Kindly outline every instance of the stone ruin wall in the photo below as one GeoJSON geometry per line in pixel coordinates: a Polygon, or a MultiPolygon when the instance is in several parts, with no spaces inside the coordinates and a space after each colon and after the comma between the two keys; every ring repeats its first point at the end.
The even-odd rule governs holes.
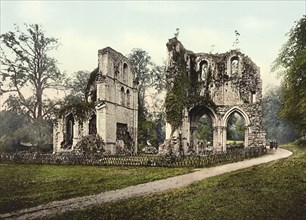
{"type": "MultiPolygon", "coordinates": [[[[197,118],[197,115],[193,116],[192,114],[203,114],[192,110],[196,108],[201,109],[211,116],[213,123],[213,147],[214,151],[226,151],[226,128],[228,119],[231,114],[235,112],[239,114],[244,118],[245,124],[245,147],[265,146],[265,134],[262,124],[262,109],[261,105],[262,99],[262,81],[260,77],[260,69],[249,57],[237,50],[232,50],[228,52],[220,54],[202,53],[194,53],[185,49],[181,43],[175,38],[171,38],[167,44],[168,52],[167,77],[168,83],[175,79],[178,68],[182,68],[179,63],[179,57],[184,57],[184,67],[188,76],[190,83],[197,87],[196,95],[210,99],[214,103],[205,105],[194,103],[190,109],[185,109],[185,116],[182,127],[177,131],[173,133],[176,140],[181,134],[184,151],[186,154],[190,148],[196,148],[192,142],[192,131],[193,118],[197,118]]],[[[171,127],[168,123],[166,126],[166,138],[170,138],[171,127]]]]}
{"type": "Polygon", "coordinates": [[[92,134],[98,134],[103,140],[105,144],[105,150],[111,154],[116,154],[121,150],[128,150],[132,153],[137,153],[137,132],[138,100],[137,84],[132,73],[131,65],[125,56],[109,47],[98,51],[98,66],[90,75],[85,95],[87,103],[94,103],[94,109],[87,113],[86,118],[80,123],[73,109],[60,116],[55,120],[53,136],[54,148],[55,153],[75,150],[76,145],[84,136],[92,134]],[[71,124],[71,132],[73,136],[72,140],[67,140],[67,116],[72,115],[71,124]],[[91,127],[91,120],[94,114],[95,120],[91,127]]]}

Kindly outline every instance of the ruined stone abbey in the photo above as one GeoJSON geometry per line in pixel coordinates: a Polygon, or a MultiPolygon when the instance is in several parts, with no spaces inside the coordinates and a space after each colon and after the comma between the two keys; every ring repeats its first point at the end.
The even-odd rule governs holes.
{"type": "MultiPolygon", "coordinates": [[[[167,92],[171,92],[171,84],[182,70],[186,75],[192,91],[187,91],[190,105],[183,110],[184,116],[180,127],[175,129],[168,123],[166,123],[166,139],[173,140],[175,150],[187,154],[191,151],[198,153],[200,145],[198,123],[204,115],[210,119],[212,128],[212,137],[204,146],[213,151],[226,151],[228,144],[227,130],[229,118],[234,114],[238,114],[243,119],[243,147],[250,147],[265,146],[265,133],[262,126],[262,82],[260,78],[260,69],[249,57],[237,50],[232,50],[223,54],[201,53],[195,53],[185,49],[180,41],[176,37],[169,40],[167,44],[168,54],[168,61],[165,74],[167,82],[170,87],[167,92]],[[197,97],[194,102],[192,97],[197,97]]],[[[86,119],[81,122],[73,111],[68,111],[63,115],[59,116],[54,124],[54,152],[72,151],[82,137],[92,134],[98,134],[104,141],[106,150],[112,154],[116,154],[118,146],[129,148],[130,152],[137,153],[137,128],[138,106],[137,83],[135,79],[128,59],[120,53],[108,47],[98,51],[98,67],[91,73],[86,93],[87,103],[94,103],[94,109],[86,114],[86,119]]]]}
{"type": "Polygon", "coordinates": [[[181,139],[180,146],[186,155],[190,150],[199,153],[199,144],[197,132],[197,123],[202,116],[206,115],[211,119],[213,130],[212,141],[205,146],[214,151],[226,151],[227,145],[227,125],[230,116],[235,113],[241,116],[244,122],[244,147],[248,147],[265,146],[265,134],[262,124],[262,109],[261,105],[262,99],[262,82],[260,78],[260,70],[252,60],[238,50],[232,50],[226,53],[219,54],[203,53],[195,53],[185,49],[180,41],[175,38],[171,38],[167,44],[168,54],[168,62],[166,72],[166,77],[169,85],[168,92],[171,91],[171,86],[180,71],[184,71],[187,76],[192,89],[189,93],[189,98],[196,97],[195,101],[191,102],[189,107],[184,109],[184,116],[182,124],[179,128],[173,131],[170,124],[166,124],[166,137],[168,140],[173,133],[173,139],[181,139]]]}

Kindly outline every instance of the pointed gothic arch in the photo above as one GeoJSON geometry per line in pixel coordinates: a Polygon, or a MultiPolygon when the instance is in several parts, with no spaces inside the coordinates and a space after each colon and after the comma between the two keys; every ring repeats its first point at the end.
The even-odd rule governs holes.
{"type": "Polygon", "coordinates": [[[192,148],[196,150],[197,153],[201,153],[203,147],[208,147],[208,145],[214,148],[215,148],[216,144],[216,136],[217,134],[214,128],[215,128],[217,124],[218,118],[214,110],[211,108],[207,106],[201,105],[203,106],[196,106],[192,108],[189,112],[188,117],[189,115],[189,127],[190,125],[189,131],[190,131],[189,135],[190,144],[192,148]],[[213,143],[210,143],[212,144],[206,143],[204,144],[202,140],[198,140],[199,135],[198,132],[199,121],[206,115],[208,117],[206,121],[209,124],[206,124],[212,135],[212,137],[208,138],[212,140],[205,140],[213,143]],[[202,146],[202,144],[206,145],[202,146]]]}
{"type": "Polygon", "coordinates": [[[244,129],[245,127],[244,140],[244,146],[245,148],[248,147],[248,143],[249,131],[250,133],[249,128],[251,124],[250,121],[248,114],[242,109],[237,106],[234,106],[226,112],[224,116],[222,118],[221,123],[224,129],[223,134],[223,140],[222,147],[223,145],[223,150],[226,150],[227,132],[226,133],[227,124],[229,119],[232,114],[237,113],[244,119],[245,124],[244,129]]]}

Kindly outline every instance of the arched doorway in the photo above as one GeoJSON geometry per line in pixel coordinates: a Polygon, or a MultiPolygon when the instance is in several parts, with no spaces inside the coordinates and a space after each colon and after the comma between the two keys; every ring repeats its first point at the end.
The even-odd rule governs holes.
{"type": "Polygon", "coordinates": [[[223,132],[223,150],[225,150],[231,148],[243,148],[248,147],[248,141],[249,131],[250,121],[248,115],[241,109],[237,107],[233,107],[225,114],[222,120],[223,122],[223,127],[225,128],[223,132]]]}
{"type": "Polygon", "coordinates": [[[96,119],[96,115],[95,113],[93,114],[92,115],[89,120],[89,135],[97,134],[96,119]]]}
{"type": "Polygon", "coordinates": [[[67,148],[71,148],[73,143],[74,131],[74,117],[72,113],[71,113],[66,116],[65,137],[65,143],[64,147],[67,148]]]}
{"type": "Polygon", "coordinates": [[[190,146],[193,151],[198,154],[204,154],[208,151],[212,151],[215,145],[214,141],[215,137],[214,139],[215,134],[214,127],[216,123],[216,116],[213,110],[208,107],[204,106],[197,106],[190,110],[189,114],[190,126],[190,146]]]}
{"type": "Polygon", "coordinates": [[[237,112],[233,112],[229,117],[227,122],[226,131],[226,137],[227,137],[226,141],[226,145],[227,149],[230,148],[244,148],[245,136],[245,121],[243,117],[238,113],[237,112]]]}

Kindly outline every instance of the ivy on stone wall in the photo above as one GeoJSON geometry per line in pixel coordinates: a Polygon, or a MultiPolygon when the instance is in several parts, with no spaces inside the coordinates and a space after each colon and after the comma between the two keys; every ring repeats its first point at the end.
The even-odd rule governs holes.
{"type": "MultiPolygon", "coordinates": [[[[209,83],[206,84],[204,94],[200,96],[200,92],[201,83],[197,80],[193,80],[189,78],[188,74],[189,70],[187,67],[187,63],[185,59],[185,51],[182,47],[178,52],[174,49],[172,58],[173,64],[168,67],[167,76],[167,82],[166,84],[167,92],[165,100],[166,120],[171,126],[172,131],[170,136],[172,136],[173,132],[177,129],[182,125],[185,111],[190,109],[195,106],[203,105],[207,105],[211,106],[214,105],[210,97],[208,89],[209,89],[209,83]]],[[[212,76],[211,69],[209,71],[209,78],[212,76]]],[[[173,47],[173,45],[169,45],[173,47]]]]}
{"type": "Polygon", "coordinates": [[[78,121],[80,123],[84,122],[92,111],[94,111],[95,108],[94,103],[83,102],[79,102],[77,103],[73,103],[62,106],[58,113],[60,117],[61,117],[69,113],[72,113],[73,115],[78,121]]]}
{"type": "Polygon", "coordinates": [[[172,129],[172,133],[182,125],[182,123],[184,115],[184,110],[188,103],[188,96],[189,80],[185,73],[181,73],[174,79],[172,88],[167,93],[165,101],[166,114],[166,118],[167,122],[171,125],[172,129]]]}

